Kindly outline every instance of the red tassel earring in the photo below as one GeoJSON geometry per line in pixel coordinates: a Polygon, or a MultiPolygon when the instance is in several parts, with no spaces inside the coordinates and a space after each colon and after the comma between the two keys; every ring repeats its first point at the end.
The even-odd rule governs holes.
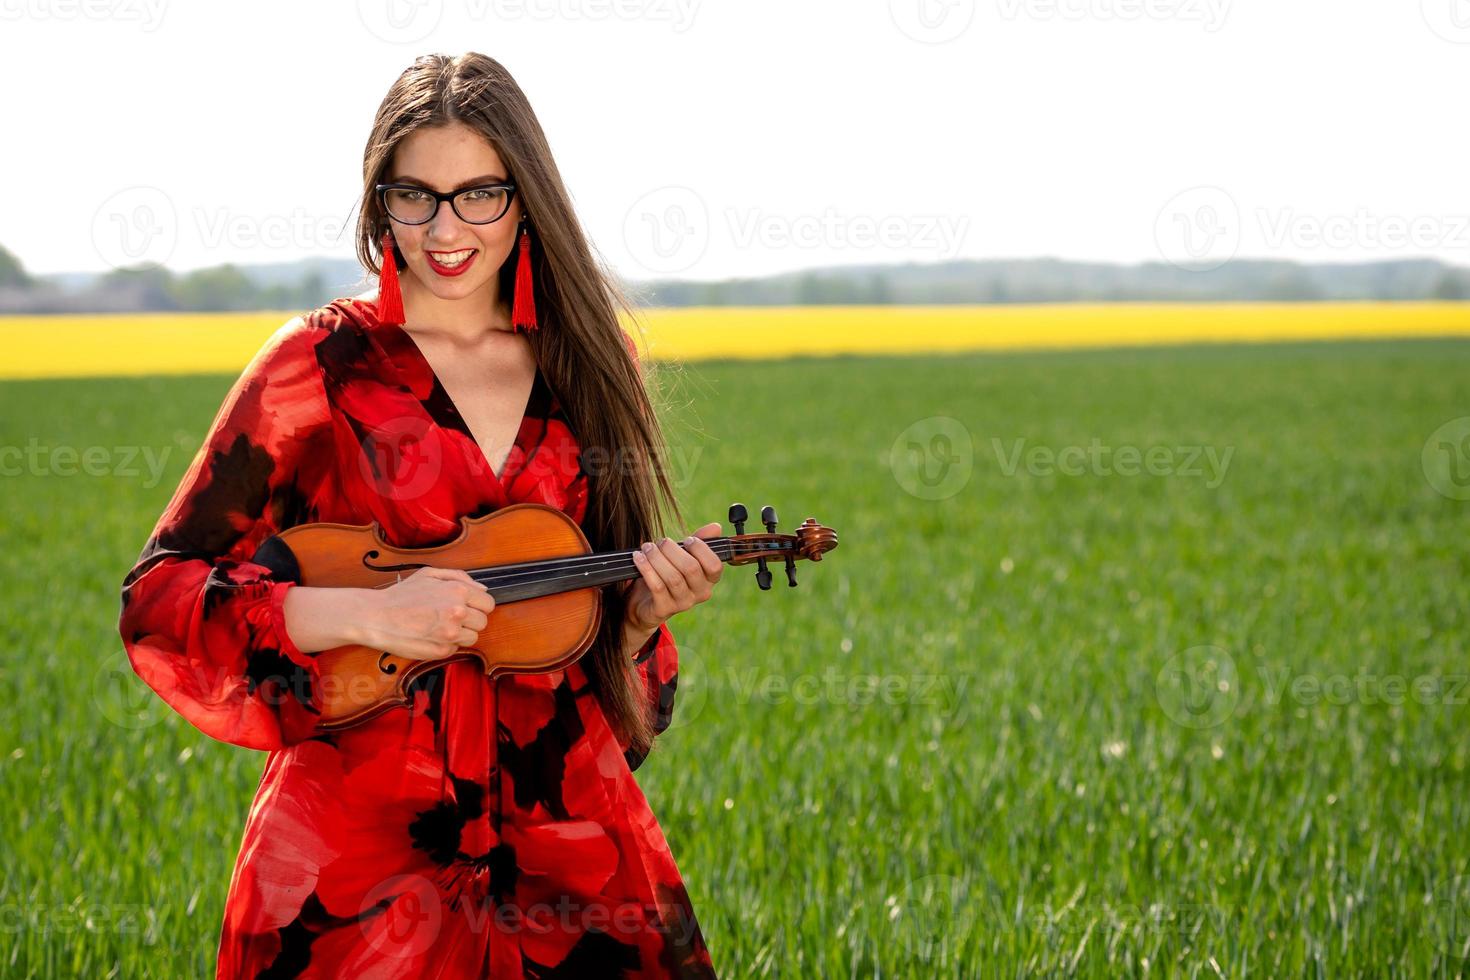
{"type": "Polygon", "coordinates": [[[531,270],[529,225],[523,221],[521,234],[518,245],[519,251],[515,281],[512,318],[513,332],[524,328],[527,333],[538,329],[534,300],[532,274],[531,270]]]}
{"type": "Polygon", "coordinates": [[[394,241],[391,229],[384,231],[382,239],[382,251],[383,255],[379,289],[378,312],[380,322],[392,324],[403,324],[405,319],[400,286],[394,251],[394,241]]]}

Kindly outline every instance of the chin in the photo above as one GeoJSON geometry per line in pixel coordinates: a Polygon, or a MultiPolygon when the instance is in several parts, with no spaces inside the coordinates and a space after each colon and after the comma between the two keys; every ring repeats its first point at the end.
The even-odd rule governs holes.
{"type": "Polygon", "coordinates": [[[431,269],[426,268],[419,278],[437,298],[449,300],[465,298],[478,292],[488,285],[492,277],[483,276],[471,278],[467,276],[446,280],[431,269]]]}

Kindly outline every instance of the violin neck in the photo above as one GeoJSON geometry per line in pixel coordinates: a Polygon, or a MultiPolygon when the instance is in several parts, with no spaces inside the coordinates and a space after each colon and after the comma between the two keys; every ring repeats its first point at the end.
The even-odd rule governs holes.
{"type": "MultiPolygon", "coordinates": [[[[639,578],[643,574],[632,558],[635,549],[507,564],[467,570],[473,579],[485,585],[498,604],[512,602],[639,578]]],[[[727,563],[736,555],[735,543],[728,537],[704,539],[715,555],[727,563]]]]}

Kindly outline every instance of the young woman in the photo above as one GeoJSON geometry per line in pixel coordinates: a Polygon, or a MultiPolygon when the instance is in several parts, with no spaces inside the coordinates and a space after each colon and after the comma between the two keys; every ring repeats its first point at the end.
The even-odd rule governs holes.
{"type": "Polygon", "coordinates": [[[163,699],[208,736],[270,753],[247,823],[228,894],[217,965],[218,977],[713,977],[709,954],[666,840],[632,774],[670,721],[679,657],[667,619],[709,598],[723,567],[704,540],[721,532],[716,522],[677,543],[657,532],[661,501],[679,509],[660,462],[661,435],[631,342],[615,316],[627,303],[594,261],[530,103],[500,63],[475,54],[421,57],[395,82],[379,108],[366,150],[357,253],[381,277],[378,292],[336,300],[282,326],[244,370],[123,586],[120,632],[135,670],[163,699]],[[492,597],[461,570],[425,568],[384,589],[306,588],[251,560],[262,539],[299,523],[380,524],[393,545],[417,548],[453,539],[460,522],[524,500],[554,505],[578,521],[595,551],[637,548],[641,579],[605,588],[603,627],[592,649],[564,671],[489,680],[477,663],[449,662],[414,684],[414,703],[337,733],[312,735],[318,652],[361,643],[419,661],[443,658],[472,643],[495,606],[492,597]]]}

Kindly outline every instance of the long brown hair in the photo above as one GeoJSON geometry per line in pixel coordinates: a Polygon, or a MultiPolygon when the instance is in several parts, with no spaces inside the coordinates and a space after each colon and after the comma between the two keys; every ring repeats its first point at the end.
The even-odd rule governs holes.
{"type": "MultiPolygon", "coordinates": [[[[455,57],[439,54],[421,56],[395,80],[377,112],[365,151],[356,249],[359,260],[375,276],[382,270],[381,237],[388,224],[374,187],[385,180],[397,144],[418,129],[458,122],[479,132],[493,147],[507,167],[531,230],[531,261],[539,328],[528,337],[541,371],[553,389],[583,450],[584,467],[590,471],[584,530],[594,551],[630,549],[664,534],[660,502],[667,504],[681,527],[685,524],[663,464],[663,434],[644,380],[627,347],[618,319],[619,310],[636,326],[636,313],[614,277],[595,260],[536,116],[520,87],[500,62],[473,51],[455,57]]],[[[652,738],[651,702],[622,646],[626,583],[604,586],[600,634],[582,660],[610,723],[639,754],[647,752],[652,738]]],[[[516,256],[515,249],[499,271],[499,296],[512,296],[516,256]]],[[[643,370],[655,392],[658,388],[652,365],[643,370]]],[[[402,269],[402,254],[393,259],[402,269]]]]}

